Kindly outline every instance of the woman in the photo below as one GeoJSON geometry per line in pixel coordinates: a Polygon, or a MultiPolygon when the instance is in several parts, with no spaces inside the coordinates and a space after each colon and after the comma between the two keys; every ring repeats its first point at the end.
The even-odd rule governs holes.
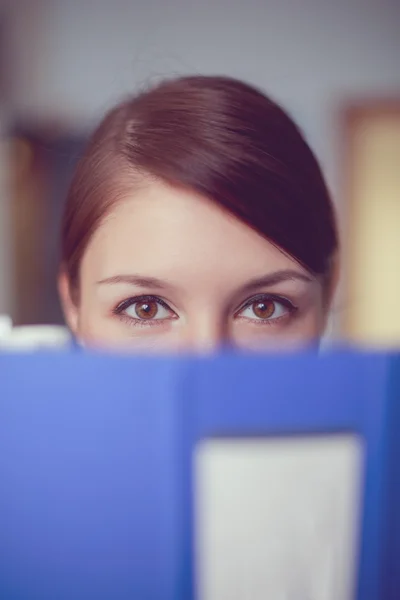
{"type": "Polygon", "coordinates": [[[164,82],[120,104],[108,114],[93,135],[77,169],[68,195],[63,224],[60,292],[68,325],[79,342],[88,346],[118,346],[136,350],[209,351],[225,345],[244,350],[294,347],[318,341],[324,330],[336,281],[337,236],[332,205],[318,163],[294,123],[283,110],[259,91],[239,81],[224,77],[190,76],[164,82]]]}

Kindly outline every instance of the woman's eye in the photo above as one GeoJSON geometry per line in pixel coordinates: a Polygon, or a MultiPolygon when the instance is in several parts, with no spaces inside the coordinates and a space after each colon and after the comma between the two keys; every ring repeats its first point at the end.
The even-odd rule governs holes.
{"type": "Polygon", "coordinates": [[[290,307],[275,299],[269,298],[262,298],[254,301],[243,308],[238,314],[238,316],[254,320],[273,320],[283,316],[290,312],[290,307]]]}
{"type": "Polygon", "coordinates": [[[172,310],[158,300],[154,299],[146,299],[133,302],[123,310],[126,315],[133,319],[144,321],[162,320],[169,318],[174,314],[172,310]]]}

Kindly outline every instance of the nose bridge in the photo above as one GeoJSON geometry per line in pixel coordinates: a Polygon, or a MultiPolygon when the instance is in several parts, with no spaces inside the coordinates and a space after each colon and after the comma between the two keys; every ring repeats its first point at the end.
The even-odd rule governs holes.
{"type": "Polygon", "coordinates": [[[228,325],[225,319],[219,315],[215,314],[211,311],[205,311],[194,316],[188,320],[187,329],[187,333],[185,337],[185,347],[196,352],[205,353],[213,352],[228,344],[228,325]]]}

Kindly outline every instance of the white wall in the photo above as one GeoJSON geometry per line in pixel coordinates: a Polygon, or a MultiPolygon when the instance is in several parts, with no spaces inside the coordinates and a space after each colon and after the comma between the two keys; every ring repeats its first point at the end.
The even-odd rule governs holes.
{"type": "Polygon", "coordinates": [[[243,78],[260,86],[283,103],[297,118],[320,155],[331,181],[335,181],[335,111],[344,97],[359,96],[365,93],[384,94],[400,89],[400,3],[395,0],[254,0],[95,0],[31,0],[28,19],[33,29],[41,28],[40,42],[36,42],[36,55],[25,56],[25,63],[32,62],[35,68],[22,70],[25,81],[20,81],[16,101],[19,110],[51,114],[82,123],[97,119],[109,104],[147,79],[174,72],[225,73],[243,78]]]}
{"type": "Polygon", "coordinates": [[[337,123],[337,111],[344,99],[369,94],[376,96],[400,92],[400,2],[394,0],[154,0],[9,0],[13,18],[13,44],[16,68],[13,97],[14,109],[21,114],[59,118],[77,126],[92,124],[113,101],[150,79],[172,73],[221,73],[240,77],[261,87],[285,105],[301,125],[320,158],[339,205],[338,190],[339,133],[337,123]]]}

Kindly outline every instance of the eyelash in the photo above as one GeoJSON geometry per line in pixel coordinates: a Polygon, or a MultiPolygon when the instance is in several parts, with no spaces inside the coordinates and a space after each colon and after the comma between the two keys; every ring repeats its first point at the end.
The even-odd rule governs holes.
{"type": "Polygon", "coordinates": [[[294,315],[298,311],[298,307],[288,299],[282,296],[271,294],[262,293],[252,297],[243,304],[234,315],[240,317],[240,313],[244,311],[247,308],[258,302],[267,301],[271,301],[275,303],[283,305],[288,312],[285,314],[279,317],[263,319],[251,319],[252,323],[257,326],[260,325],[264,325],[273,326],[286,319],[294,315]]]}
{"type": "Polygon", "coordinates": [[[175,314],[173,310],[169,307],[167,303],[157,296],[144,295],[142,296],[132,297],[125,300],[116,306],[112,311],[114,315],[131,325],[148,327],[149,326],[158,326],[165,321],[174,319],[176,317],[172,317],[169,319],[151,319],[147,320],[138,318],[136,319],[125,314],[124,313],[129,307],[135,304],[150,302],[156,303],[170,312],[175,314]]]}
{"type": "MultiPolygon", "coordinates": [[[[176,315],[166,302],[157,296],[145,295],[126,299],[115,307],[112,312],[116,316],[131,325],[147,327],[152,326],[158,326],[166,321],[177,318],[177,316],[163,319],[143,319],[131,317],[123,313],[132,305],[142,303],[153,302],[161,306],[176,315]]],[[[261,319],[247,319],[252,321],[252,324],[273,326],[279,322],[292,316],[298,311],[298,307],[285,297],[277,295],[264,293],[252,297],[245,302],[235,313],[235,317],[240,317],[240,313],[257,302],[270,301],[283,305],[288,312],[281,316],[273,318],[261,319]]],[[[245,319],[248,317],[241,317],[245,319]]]]}

